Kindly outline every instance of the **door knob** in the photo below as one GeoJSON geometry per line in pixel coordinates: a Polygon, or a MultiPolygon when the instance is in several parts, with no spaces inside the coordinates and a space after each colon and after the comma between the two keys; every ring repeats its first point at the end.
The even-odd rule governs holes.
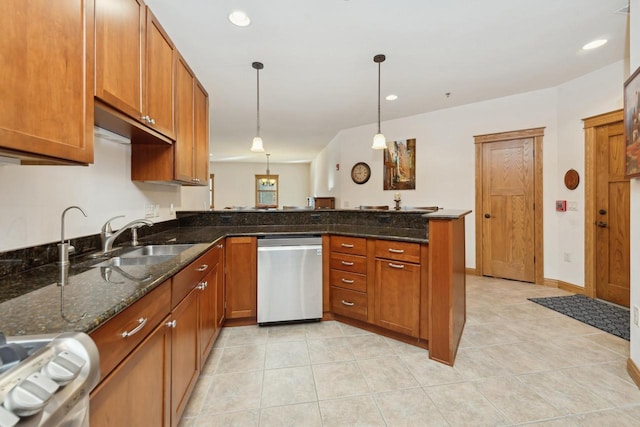
{"type": "Polygon", "coordinates": [[[599,212],[600,215],[604,215],[608,212],[604,209],[600,209],[599,212]]]}
{"type": "Polygon", "coordinates": [[[607,227],[607,223],[603,221],[600,221],[596,223],[597,226],[602,228],[606,228],[607,227]]]}
{"type": "Polygon", "coordinates": [[[484,216],[484,217],[488,219],[489,218],[491,218],[491,215],[489,213],[485,213],[484,216]]]}

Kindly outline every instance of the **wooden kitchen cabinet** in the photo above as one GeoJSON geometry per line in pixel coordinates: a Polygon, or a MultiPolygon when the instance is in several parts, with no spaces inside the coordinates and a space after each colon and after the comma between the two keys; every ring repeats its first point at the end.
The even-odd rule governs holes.
{"type": "Polygon", "coordinates": [[[368,318],[367,269],[367,239],[348,236],[331,236],[330,240],[329,271],[330,299],[331,309],[334,313],[366,322],[368,318]]]}
{"type": "Polygon", "coordinates": [[[179,54],[176,62],[175,83],[175,99],[176,141],[170,146],[162,144],[144,143],[132,145],[132,157],[131,176],[133,181],[174,182],[181,185],[208,185],[209,146],[208,131],[208,95],[199,83],[183,58],[179,54]]]}
{"type": "Polygon", "coordinates": [[[390,330],[414,337],[419,337],[420,328],[421,265],[415,262],[420,262],[420,244],[382,240],[377,240],[375,244],[375,279],[374,320],[375,324],[390,330]]]}
{"type": "Polygon", "coordinates": [[[172,312],[170,321],[172,326],[171,343],[171,427],[177,426],[181,416],[188,402],[189,397],[198,378],[200,371],[199,327],[198,308],[200,289],[194,289],[180,302],[172,312]]]}
{"type": "Polygon", "coordinates": [[[226,276],[225,280],[226,288],[226,319],[249,318],[253,318],[257,317],[257,241],[256,237],[230,237],[226,239],[226,252],[225,256],[226,270],[226,276]]]}
{"type": "Polygon", "coordinates": [[[201,368],[205,364],[208,355],[220,330],[224,317],[224,267],[223,263],[224,255],[224,245],[218,242],[209,252],[211,256],[209,258],[212,262],[209,271],[197,288],[201,291],[199,306],[199,341],[201,368]],[[222,309],[222,319],[219,317],[222,309]]]}
{"type": "Polygon", "coordinates": [[[156,328],[112,373],[93,390],[90,401],[90,426],[95,427],[150,426],[170,426],[170,415],[171,351],[171,329],[164,325],[170,317],[166,317],[156,328]]]}
{"type": "Polygon", "coordinates": [[[3,0],[0,16],[0,67],[2,74],[0,81],[0,155],[20,159],[23,164],[87,164],[93,162],[93,92],[94,0],[70,0],[63,2],[44,0],[3,0]]]}
{"type": "Polygon", "coordinates": [[[105,104],[98,103],[97,124],[118,133],[134,134],[127,130],[127,119],[114,113],[118,120],[111,117],[105,117],[105,109],[110,113],[108,106],[124,114],[133,121],[129,125],[139,124],[155,130],[170,139],[175,139],[173,92],[173,80],[175,47],[151,11],[142,0],[95,0],[96,4],[95,24],[96,28],[96,53],[95,96],[105,104]]]}

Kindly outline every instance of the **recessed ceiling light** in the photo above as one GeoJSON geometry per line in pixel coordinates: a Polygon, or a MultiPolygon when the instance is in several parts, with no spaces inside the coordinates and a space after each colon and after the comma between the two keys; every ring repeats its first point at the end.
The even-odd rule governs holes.
{"type": "Polygon", "coordinates": [[[608,39],[597,39],[586,44],[581,48],[584,50],[588,50],[595,49],[602,46],[607,43],[608,39]]]}
{"type": "Polygon", "coordinates": [[[245,27],[249,25],[250,25],[251,21],[247,14],[243,11],[239,10],[235,10],[229,14],[229,20],[235,25],[241,27],[245,27]]]}
{"type": "Polygon", "coordinates": [[[385,99],[389,101],[393,101],[399,98],[398,97],[398,96],[394,94],[390,94],[386,96],[385,99]]]}

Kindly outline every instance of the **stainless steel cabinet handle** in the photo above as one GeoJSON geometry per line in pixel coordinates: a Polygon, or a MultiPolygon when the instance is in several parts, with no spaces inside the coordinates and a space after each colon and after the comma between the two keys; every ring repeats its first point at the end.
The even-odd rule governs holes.
{"type": "Polygon", "coordinates": [[[389,267],[398,269],[402,269],[406,266],[401,264],[400,264],[388,263],[389,267]]]}
{"type": "Polygon", "coordinates": [[[206,264],[204,264],[202,265],[196,269],[199,273],[200,272],[204,271],[208,269],[208,265],[206,264]]]}
{"type": "Polygon", "coordinates": [[[341,246],[347,248],[352,248],[355,246],[352,244],[341,243],[341,246]]]}
{"type": "Polygon", "coordinates": [[[140,117],[140,120],[142,120],[146,122],[149,122],[150,119],[149,116],[145,116],[147,115],[140,117]]]}
{"type": "Polygon", "coordinates": [[[205,283],[201,283],[196,286],[196,288],[199,290],[204,290],[206,288],[205,283]]]}
{"type": "Polygon", "coordinates": [[[341,281],[344,283],[350,284],[354,283],[354,280],[347,279],[343,278],[341,278],[341,281]]]}
{"type": "Polygon", "coordinates": [[[177,322],[176,320],[172,320],[172,321],[167,322],[164,324],[168,327],[172,328],[176,328],[177,322]]]}
{"type": "Polygon", "coordinates": [[[354,264],[354,262],[341,261],[341,264],[344,265],[349,266],[353,266],[354,264]]]}
{"type": "Polygon", "coordinates": [[[124,332],[121,333],[122,338],[126,338],[135,334],[141,330],[145,325],[147,322],[147,318],[139,318],[138,320],[138,324],[133,330],[124,332]]]}
{"type": "Polygon", "coordinates": [[[354,306],[355,304],[355,303],[343,300],[341,300],[341,302],[343,305],[350,306],[354,306]]]}
{"type": "Polygon", "coordinates": [[[155,125],[156,124],[155,119],[151,118],[149,118],[148,122],[153,125],[155,125]]]}
{"type": "Polygon", "coordinates": [[[405,253],[404,252],[404,250],[400,249],[396,249],[390,248],[387,250],[392,253],[399,254],[405,253]]]}

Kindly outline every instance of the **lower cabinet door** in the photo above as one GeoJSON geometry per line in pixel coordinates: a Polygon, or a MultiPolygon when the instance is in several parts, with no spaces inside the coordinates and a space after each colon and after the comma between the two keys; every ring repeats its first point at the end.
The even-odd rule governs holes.
{"type": "MultiPolygon", "coordinates": [[[[217,326],[216,305],[217,282],[219,278],[221,267],[219,261],[211,267],[201,284],[202,288],[198,289],[199,293],[199,332],[201,368],[205,363],[208,355],[216,337],[217,326]]],[[[213,250],[217,250],[215,247],[213,250]]]]}
{"type": "Polygon", "coordinates": [[[119,365],[113,371],[91,394],[90,405],[90,427],[155,426],[170,426],[170,389],[171,329],[165,326],[168,317],[119,365]]]}
{"type": "Polygon", "coordinates": [[[376,258],[374,318],[375,323],[382,327],[414,337],[419,337],[420,303],[420,265],[376,258]]]}
{"type": "Polygon", "coordinates": [[[172,310],[170,322],[173,326],[172,330],[171,349],[171,426],[177,426],[188,402],[188,399],[200,373],[200,355],[198,331],[199,324],[198,311],[199,289],[194,289],[172,310]]]}

